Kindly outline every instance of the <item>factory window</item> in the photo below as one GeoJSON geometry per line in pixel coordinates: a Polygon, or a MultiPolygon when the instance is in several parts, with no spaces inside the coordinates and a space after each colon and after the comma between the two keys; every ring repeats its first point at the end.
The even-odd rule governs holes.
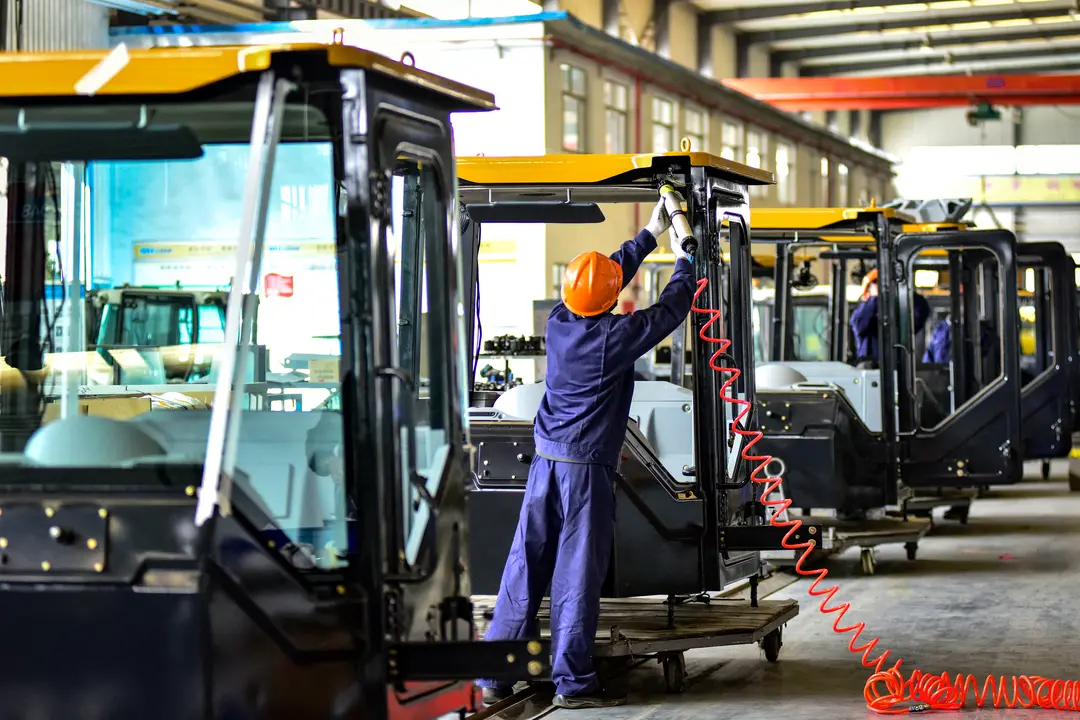
{"type": "Polygon", "coordinates": [[[840,162],[837,166],[837,204],[841,206],[846,206],[850,203],[849,192],[849,170],[847,165],[840,162]]]}
{"type": "MultiPolygon", "coordinates": [[[[745,164],[751,167],[758,168],[763,168],[762,160],[765,156],[765,137],[760,131],[748,131],[746,147],[745,164]]],[[[767,191],[767,186],[763,185],[749,187],[751,197],[760,197],[765,195],[767,191]]]]}
{"type": "Polygon", "coordinates": [[[572,65],[561,64],[562,84],[563,130],[562,148],[565,152],[584,152],[586,145],[586,104],[587,80],[585,71],[572,65]]]}
{"type": "Polygon", "coordinates": [[[225,324],[224,309],[218,305],[208,305],[204,304],[198,306],[198,334],[200,343],[221,343],[225,341],[225,324]]]}
{"type": "Polygon", "coordinates": [[[794,205],[796,201],[796,178],[794,170],[794,148],[786,143],[778,143],[775,158],[776,164],[775,168],[778,198],[781,204],[794,205]]]}
{"type": "Polygon", "coordinates": [[[605,152],[617,154],[628,152],[627,137],[628,115],[629,107],[627,86],[613,81],[604,81],[605,107],[605,152]]]}
{"type": "Polygon", "coordinates": [[[691,151],[704,152],[707,150],[707,116],[701,111],[686,109],[684,113],[685,136],[689,139],[691,151]]]}
{"type": "Polygon", "coordinates": [[[820,160],[820,179],[818,204],[826,207],[830,205],[830,163],[828,158],[823,156],[820,160]]]}
{"type": "Polygon", "coordinates": [[[725,122],[722,125],[721,143],[722,143],[720,155],[725,159],[737,162],[741,155],[741,143],[742,127],[736,124],[725,122]]]}
{"type": "Polygon", "coordinates": [[[675,106],[671,101],[660,98],[654,98],[652,104],[653,152],[661,153],[671,151],[675,146],[674,140],[675,132],[675,106]]]}

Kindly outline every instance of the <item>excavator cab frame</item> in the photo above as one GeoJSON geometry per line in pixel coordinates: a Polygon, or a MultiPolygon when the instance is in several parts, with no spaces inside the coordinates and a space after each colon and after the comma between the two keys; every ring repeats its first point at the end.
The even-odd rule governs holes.
{"type": "MultiPolygon", "coordinates": [[[[780,547],[780,533],[764,524],[748,464],[740,458],[741,438],[731,437],[732,409],[719,398],[723,378],[708,367],[715,347],[696,336],[705,321],[692,312],[694,369],[693,391],[663,383],[638,383],[623,455],[616,482],[616,541],[603,596],[688,595],[717,590],[738,579],[757,575],[761,566],[758,550],[780,547]],[[658,448],[663,439],[658,433],[677,433],[683,446],[678,461],[658,448]],[[687,423],[686,433],[660,418],[669,409],[677,415],[670,421],[687,423]],[[652,402],[654,393],[677,394],[676,402],[652,402]]],[[[752,331],[750,320],[751,274],[748,186],[772,183],[771,174],[703,153],[682,152],[648,155],[577,155],[458,158],[460,196],[470,220],[464,228],[464,247],[479,255],[482,227],[487,223],[574,223],[603,221],[602,205],[610,203],[655,203],[661,183],[670,183],[684,195],[686,215],[699,245],[694,260],[697,279],[708,283],[698,299],[701,307],[723,308],[722,319],[708,333],[732,339],[731,356],[743,373],[730,392],[752,403],[754,393],[752,331]]],[[[532,454],[532,419],[543,393],[543,384],[514,387],[495,402],[494,409],[476,409],[471,426],[479,449],[469,501],[473,528],[484,526],[484,535],[473,531],[471,549],[476,592],[494,595],[514,532],[532,454]]]]}
{"type": "MultiPolygon", "coordinates": [[[[375,54],[336,42],[19,55],[0,57],[0,156],[8,157],[7,282],[4,288],[4,352],[0,412],[5,473],[0,488],[4,542],[0,609],[10,625],[9,642],[27,649],[1,663],[0,696],[7,707],[32,707],[41,718],[68,718],[94,711],[112,717],[215,718],[254,712],[264,716],[365,718],[430,717],[475,707],[474,678],[527,679],[545,675],[548,655],[544,642],[476,642],[463,549],[467,543],[464,487],[469,467],[462,317],[456,312],[459,282],[455,216],[456,190],[451,113],[494,110],[493,96],[375,54]],[[230,254],[236,269],[226,305],[225,336],[211,410],[145,412],[124,421],[79,413],[83,379],[43,346],[40,311],[45,283],[43,207],[55,162],[84,171],[97,162],[199,162],[216,142],[247,150],[242,209],[230,254]],[[275,412],[251,399],[265,390],[245,377],[245,357],[253,343],[253,313],[268,258],[268,207],[285,147],[308,142],[325,147],[330,273],[337,285],[340,356],[336,366],[339,412],[275,412]],[[418,176],[428,191],[419,210],[432,312],[432,389],[423,428],[414,419],[415,379],[400,362],[394,303],[393,242],[405,210],[391,201],[394,178],[418,176]],[[42,405],[56,391],[63,401],[59,419],[42,424],[42,405]],[[60,644],[68,661],[54,662],[60,644]],[[419,463],[420,444],[431,464],[419,463]]],[[[79,260],[68,265],[67,298],[80,298],[79,260]]],[[[198,212],[208,212],[218,196],[208,187],[203,192],[198,212]]]]}
{"type": "MultiPolygon", "coordinates": [[[[1071,428],[1074,339],[1067,336],[1066,323],[1071,315],[1062,298],[1036,293],[1053,305],[1038,313],[1034,332],[1047,336],[1037,349],[1046,361],[1033,381],[1020,387],[1019,375],[1004,368],[1004,377],[968,394],[961,392],[971,356],[963,353],[964,342],[954,344],[951,376],[943,386],[948,417],[940,427],[924,428],[919,422],[916,398],[917,383],[927,385],[923,370],[914,368],[921,351],[916,348],[910,320],[916,268],[936,267],[952,277],[963,270],[958,266],[950,273],[948,268],[965,258],[972,272],[985,272],[989,256],[1001,270],[952,289],[952,301],[978,314],[977,307],[1002,305],[997,312],[982,313],[988,317],[1018,318],[1009,328],[993,328],[1003,342],[1002,362],[1008,365],[1019,356],[1019,316],[1016,305],[1016,271],[1034,271],[1041,288],[1066,282],[1060,243],[1018,244],[1009,232],[975,230],[951,216],[943,222],[918,222],[893,208],[864,210],[880,212],[876,233],[868,228],[864,253],[880,267],[891,267],[901,249],[918,246],[917,258],[909,252],[904,257],[911,267],[884,274],[878,287],[905,305],[891,323],[883,323],[881,347],[897,346],[896,352],[881,354],[883,426],[887,426],[891,415],[887,401],[887,364],[895,369],[899,391],[895,457],[902,459],[897,476],[909,488],[971,487],[1019,481],[1021,457],[1061,456],[1068,451],[1065,428],[1071,428]],[[968,455],[980,454],[992,465],[982,473],[973,469],[968,455]],[[993,432],[967,426],[974,418],[999,424],[993,432]],[[921,459],[931,445],[939,456],[932,468],[921,459]],[[1001,439],[994,448],[980,446],[979,434],[1001,439]],[[973,442],[981,448],[959,458],[959,448],[973,442]],[[971,406],[960,408],[977,393],[979,397],[971,406]],[[1000,333],[1017,333],[1016,343],[1000,333]],[[1002,279],[997,273],[1011,273],[1012,279],[1002,279]],[[1012,396],[1019,390],[1019,410],[1012,396]],[[1009,300],[999,297],[1008,291],[1009,300]]],[[[846,268],[841,253],[829,252],[833,263],[830,275],[846,287],[831,287],[829,342],[832,361],[843,361],[847,330],[846,268]]],[[[808,210],[803,220],[792,222],[797,211],[755,210],[756,239],[799,231],[804,239],[816,216],[827,210],[808,210]],[[786,213],[790,216],[785,223],[777,220],[786,213]]],[[[778,271],[776,286],[789,288],[777,305],[790,305],[791,290],[778,271]]],[[[783,338],[791,316],[781,316],[776,334],[783,338]]],[[[963,203],[948,203],[949,208],[963,208],[963,203]]]]}

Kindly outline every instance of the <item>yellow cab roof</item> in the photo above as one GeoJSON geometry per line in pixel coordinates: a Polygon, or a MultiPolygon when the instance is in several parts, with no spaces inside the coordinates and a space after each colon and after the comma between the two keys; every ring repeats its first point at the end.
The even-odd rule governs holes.
{"type": "Polygon", "coordinates": [[[644,154],[580,154],[576,153],[528,156],[487,157],[481,156],[457,158],[457,168],[459,179],[466,184],[486,187],[528,185],[594,185],[638,180],[664,169],[664,159],[685,159],[693,167],[704,167],[730,177],[745,185],[769,185],[775,182],[772,172],[736,163],[704,152],[671,152],[644,154]]]}
{"type": "Polygon", "coordinates": [[[233,77],[268,70],[274,58],[284,55],[324,53],[325,61],[330,67],[367,69],[450,97],[471,109],[495,110],[494,97],[489,93],[455,82],[366,50],[338,43],[326,44],[308,42],[252,46],[210,46],[142,49],[39,53],[0,53],[0,98],[74,97],[91,93],[80,88],[80,81],[86,81],[92,70],[100,73],[104,82],[94,83],[92,94],[110,96],[146,96],[183,94],[233,77]]]}
{"type": "Polygon", "coordinates": [[[857,219],[860,214],[877,213],[890,220],[894,219],[907,222],[914,222],[914,220],[892,208],[885,208],[872,206],[865,208],[752,208],[750,223],[752,229],[773,230],[813,230],[827,228],[834,226],[844,226],[857,219]]]}

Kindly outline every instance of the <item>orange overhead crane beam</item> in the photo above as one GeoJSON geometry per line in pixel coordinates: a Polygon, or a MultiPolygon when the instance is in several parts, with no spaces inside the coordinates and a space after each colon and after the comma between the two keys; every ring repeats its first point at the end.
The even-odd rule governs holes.
{"type": "Polygon", "coordinates": [[[885,110],[963,106],[985,103],[1003,106],[1055,105],[1080,104],[1080,74],[1064,75],[988,75],[952,76],[843,77],[761,78],[728,79],[723,81],[726,86],[788,111],[864,109],[885,110]]]}

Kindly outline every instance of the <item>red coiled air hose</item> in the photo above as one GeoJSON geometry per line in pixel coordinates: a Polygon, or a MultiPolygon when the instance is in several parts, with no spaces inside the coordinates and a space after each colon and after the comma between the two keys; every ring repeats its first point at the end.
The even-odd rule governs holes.
{"type": "Polygon", "coordinates": [[[771,526],[789,528],[782,541],[783,548],[802,552],[794,566],[798,574],[815,578],[807,591],[813,598],[822,598],[817,608],[824,614],[834,616],[832,628],[838,634],[851,633],[848,650],[861,655],[862,665],[874,670],[864,686],[864,695],[868,708],[880,714],[895,714],[936,710],[956,710],[965,707],[969,694],[973,695],[977,707],[1033,708],[1080,711],[1080,680],[1053,680],[1036,676],[988,676],[980,687],[974,675],[927,674],[915,669],[906,679],[901,672],[902,659],[885,668],[891,652],[885,649],[876,659],[871,657],[880,640],[875,637],[858,645],[866,623],[841,624],[850,609],[850,603],[828,604],[839,592],[839,586],[821,587],[828,573],[826,569],[805,569],[803,565],[816,544],[812,541],[793,543],[791,537],[803,523],[799,520],[780,520],[780,515],[792,505],[787,498],[775,500],[770,497],[781,485],[782,477],[764,478],[760,475],[774,457],[766,455],[751,455],[750,451],[763,437],[761,431],[740,428],[742,420],[752,410],[749,401],[728,395],[728,391],[742,373],[738,368],[719,365],[718,361],[732,345],[729,339],[709,336],[707,332],[721,317],[721,310],[698,307],[698,299],[707,286],[707,279],[700,279],[694,296],[693,313],[709,316],[699,332],[701,341],[717,345],[717,350],[709,359],[710,368],[726,377],[719,394],[722,400],[741,408],[731,424],[731,431],[747,440],[740,456],[748,462],[758,463],[751,473],[751,481],[765,485],[762,494],[763,505],[776,509],[770,520],[771,526]]]}

